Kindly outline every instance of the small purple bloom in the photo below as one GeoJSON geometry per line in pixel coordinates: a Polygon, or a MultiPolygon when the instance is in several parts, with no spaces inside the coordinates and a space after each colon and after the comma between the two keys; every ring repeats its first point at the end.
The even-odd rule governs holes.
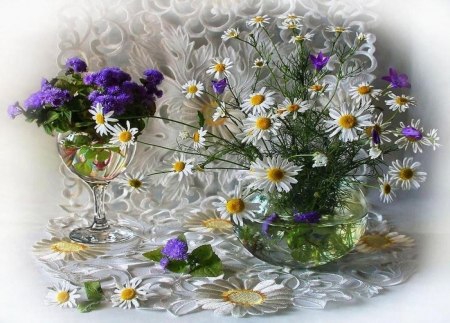
{"type": "Polygon", "coordinates": [[[146,81],[149,83],[153,84],[155,86],[160,85],[164,78],[163,74],[162,73],[158,71],[153,69],[150,69],[143,72],[143,73],[146,77],[146,81]]]}
{"type": "Polygon", "coordinates": [[[7,113],[10,118],[13,119],[22,112],[21,111],[19,108],[19,103],[17,102],[14,104],[9,106],[7,110],[7,113]]]}
{"type": "Polygon", "coordinates": [[[188,247],[186,243],[176,238],[169,240],[166,245],[162,250],[161,253],[165,256],[170,259],[177,260],[186,260],[188,257],[187,250],[188,252],[188,247]]]}
{"type": "Polygon", "coordinates": [[[279,215],[276,213],[274,213],[266,219],[265,220],[262,225],[262,231],[267,237],[268,235],[268,231],[269,227],[271,224],[279,219],[279,215]]]}
{"type": "Polygon", "coordinates": [[[78,58],[75,57],[70,59],[66,62],[66,66],[70,69],[73,69],[74,72],[79,73],[86,72],[87,70],[87,64],[82,60],[78,58]]]}
{"type": "Polygon", "coordinates": [[[160,263],[161,267],[165,269],[166,267],[169,263],[169,259],[165,257],[164,257],[160,260],[159,265],[160,263]]]}
{"type": "Polygon", "coordinates": [[[372,142],[377,145],[379,145],[381,141],[380,138],[378,131],[377,131],[374,129],[376,128],[372,129],[371,133],[372,137],[372,142]]]}
{"type": "Polygon", "coordinates": [[[402,129],[402,134],[409,138],[411,138],[417,140],[421,140],[423,136],[421,132],[413,127],[409,126],[406,127],[402,129]]]}
{"type": "Polygon", "coordinates": [[[403,87],[407,88],[411,88],[411,83],[407,82],[408,76],[405,74],[398,75],[397,71],[395,69],[391,68],[389,70],[389,76],[385,76],[380,79],[390,82],[392,84],[390,84],[392,88],[403,88],[403,87]]]}
{"type": "Polygon", "coordinates": [[[321,216],[318,212],[313,211],[309,211],[311,212],[301,213],[294,212],[294,219],[293,217],[294,222],[305,223],[318,223],[321,216]]]}
{"type": "Polygon", "coordinates": [[[220,80],[214,80],[210,81],[212,82],[213,89],[216,94],[221,94],[224,92],[226,85],[227,87],[227,81],[225,77],[224,79],[220,80]]]}
{"type": "Polygon", "coordinates": [[[320,51],[317,56],[317,57],[311,54],[310,55],[310,59],[312,62],[316,70],[321,70],[327,63],[330,57],[323,56],[323,53],[320,51]]]}

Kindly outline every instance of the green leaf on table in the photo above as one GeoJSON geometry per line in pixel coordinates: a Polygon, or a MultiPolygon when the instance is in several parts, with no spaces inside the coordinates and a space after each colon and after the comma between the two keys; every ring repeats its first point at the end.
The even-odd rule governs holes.
{"type": "Polygon", "coordinates": [[[203,245],[198,247],[191,252],[190,257],[193,257],[193,261],[194,260],[197,262],[201,262],[202,260],[206,260],[210,258],[214,253],[211,246],[209,245],[203,245]]]}
{"type": "Polygon", "coordinates": [[[167,269],[172,272],[181,274],[185,272],[187,264],[187,262],[183,260],[170,260],[166,268],[167,269]]]}
{"type": "Polygon", "coordinates": [[[198,265],[193,267],[190,271],[189,273],[191,276],[198,277],[215,277],[219,276],[222,272],[222,263],[219,257],[213,252],[212,253],[209,258],[198,263],[198,265]]]}
{"type": "Polygon", "coordinates": [[[184,234],[180,234],[177,238],[177,239],[186,243],[187,245],[187,240],[184,234]]]}
{"type": "Polygon", "coordinates": [[[161,247],[157,249],[149,252],[144,253],[143,256],[147,258],[156,262],[159,262],[163,257],[162,253],[161,252],[163,248],[164,247],[161,247]]]}
{"type": "Polygon", "coordinates": [[[91,164],[86,162],[82,162],[82,163],[73,164],[74,167],[77,172],[78,173],[82,175],[87,176],[91,173],[92,169],[92,165],[91,164]]]}
{"type": "Polygon", "coordinates": [[[81,301],[83,302],[79,302],[77,308],[81,313],[87,313],[98,308],[99,307],[100,301],[81,301]]]}
{"type": "Polygon", "coordinates": [[[87,298],[91,301],[100,301],[104,299],[106,299],[105,298],[100,282],[86,282],[84,283],[84,287],[86,294],[87,298]]]}

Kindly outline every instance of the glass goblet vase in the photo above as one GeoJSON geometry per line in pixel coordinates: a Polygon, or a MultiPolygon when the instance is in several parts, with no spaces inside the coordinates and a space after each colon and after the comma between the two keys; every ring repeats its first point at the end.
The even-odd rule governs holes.
{"type": "Polygon", "coordinates": [[[123,242],[132,239],[135,235],[133,231],[127,227],[111,224],[107,222],[104,201],[105,191],[109,183],[116,177],[125,171],[134,156],[135,150],[135,145],[130,145],[123,148],[109,144],[103,143],[95,139],[92,139],[90,135],[85,133],[60,133],[57,137],[57,147],[61,158],[70,171],[87,183],[93,193],[94,201],[94,206],[93,223],[88,227],[74,229],[69,235],[70,239],[77,242],[97,244],[123,242]]]}

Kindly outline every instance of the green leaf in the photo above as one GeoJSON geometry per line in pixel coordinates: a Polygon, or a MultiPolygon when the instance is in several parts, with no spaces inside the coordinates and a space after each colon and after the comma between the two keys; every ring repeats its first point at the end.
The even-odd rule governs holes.
{"type": "Polygon", "coordinates": [[[203,114],[199,111],[198,111],[197,115],[198,113],[199,123],[199,127],[203,127],[204,123],[205,123],[205,119],[203,114]]]}
{"type": "Polygon", "coordinates": [[[187,264],[187,262],[183,260],[170,260],[168,266],[167,264],[166,269],[170,270],[172,272],[176,273],[180,273],[180,274],[185,272],[187,264]]]}
{"type": "Polygon", "coordinates": [[[78,163],[73,165],[77,172],[78,173],[82,175],[88,176],[90,174],[92,170],[92,166],[91,164],[86,162],[81,162],[83,163],[78,163]]]}
{"type": "Polygon", "coordinates": [[[84,282],[84,287],[87,297],[90,301],[100,301],[104,299],[106,299],[105,298],[100,282],[84,282]]]}
{"type": "Polygon", "coordinates": [[[47,115],[47,119],[44,123],[44,124],[48,124],[56,120],[60,117],[60,114],[55,111],[50,111],[47,115]]]}
{"type": "Polygon", "coordinates": [[[222,263],[219,257],[213,252],[209,258],[208,259],[197,266],[196,266],[190,270],[189,274],[196,277],[215,277],[219,276],[222,272],[222,263]]]}
{"type": "Polygon", "coordinates": [[[91,142],[91,138],[89,136],[83,135],[77,135],[73,138],[75,139],[72,141],[75,146],[79,147],[87,145],[91,142]]]}
{"type": "Polygon", "coordinates": [[[163,254],[162,256],[161,252],[163,248],[163,247],[161,247],[157,249],[149,252],[144,253],[143,256],[147,258],[156,262],[158,262],[163,258],[163,254]]]}
{"type": "Polygon", "coordinates": [[[81,301],[83,302],[79,302],[77,308],[81,313],[87,313],[98,308],[99,307],[100,301],[81,301]]]}
{"type": "Polygon", "coordinates": [[[187,240],[184,234],[180,234],[177,238],[177,239],[186,243],[187,245],[187,240]]]}
{"type": "Polygon", "coordinates": [[[105,161],[109,158],[111,154],[108,150],[104,150],[97,154],[97,160],[101,162],[105,161]]]}
{"type": "Polygon", "coordinates": [[[199,263],[203,260],[208,260],[214,253],[212,247],[209,245],[202,245],[193,250],[190,255],[193,259],[194,260],[199,263]]]}
{"type": "Polygon", "coordinates": [[[93,161],[97,155],[97,151],[95,150],[88,149],[85,154],[85,158],[88,160],[93,161]]]}

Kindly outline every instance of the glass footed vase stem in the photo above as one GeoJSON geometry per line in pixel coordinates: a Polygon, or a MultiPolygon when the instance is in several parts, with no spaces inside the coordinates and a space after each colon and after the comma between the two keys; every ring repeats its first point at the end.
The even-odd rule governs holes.
{"type": "Polygon", "coordinates": [[[70,239],[76,242],[98,244],[123,242],[131,239],[136,235],[130,228],[118,225],[109,224],[106,217],[105,204],[105,193],[109,183],[116,177],[126,170],[134,155],[135,151],[135,144],[124,148],[120,148],[116,146],[104,145],[90,138],[88,134],[80,133],[78,134],[58,134],[58,150],[63,161],[70,171],[87,183],[93,193],[94,201],[94,207],[93,222],[91,226],[74,229],[69,235],[70,239]]]}

